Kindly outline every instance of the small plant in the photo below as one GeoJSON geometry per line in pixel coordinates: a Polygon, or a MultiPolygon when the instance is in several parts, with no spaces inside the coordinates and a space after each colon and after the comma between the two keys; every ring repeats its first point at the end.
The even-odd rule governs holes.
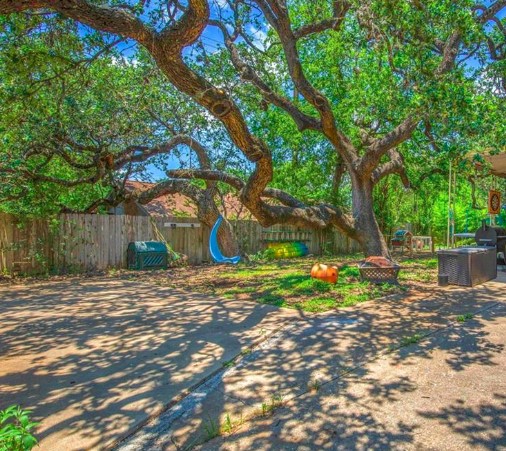
{"type": "Polygon", "coordinates": [[[252,353],[252,349],[248,348],[246,348],[241,351],[241,355],[244,356],[248,355],[252,353]]]}
{"type": "Polygon", "coordinates": [[[230,434],[233,431],[234,425],[231,418],[229,414],[228,413],[226,414],[225,423],[222,428],[222,432],[230,434]]]}
{"type": "Polygon", "coordinates": [[[260,251],[256,252],[258,253],[248,255],[249,261],[253,263],[261,263],[261,262],[273,260],[275,257],[275,253],[273,249],[267,249],[260,251]]]}
{"type": "Polygon", "coordinates": [[[283,403],[283,395],[279,393],[275,394],[274,394],[271,399],[271,403],[273,407],[273,408],[281,406],[283,403]]]}
{"type": "Polygon", "coordinates": [[[320,381],[316,378],[315,378],[311,381],[310,386],[311,391],[318,392],[321,387],[321,385],[320,381]]]}
{"type": "Polygon", "coordinates": [[[208,417],[203,426],[204,426],[205,432],[206,432],[207,440],[210,440],[220,435],[220,428],[218,423],[214,420],[212,418],[208,417]]]}
{"type": "Polygon", "coordinates": [[[114,277],[118,275],[118,270],[116,268],[112,267],[111,267],[107,269],[107,273],[109,277],[114,277]]]}
{"type": "Polygon", "coordinates": [[[228,368],[234,367],[235,363],[233,359],[230,360],[226,361],[223,363],[223,367],[228,368]]]}
{"type": "Polygon", "coordinates": [[[422,335],[418,334],[414,334],[414,335],[406,337],[403,337],[401,340],[401,345],[402,347],[407,346],[411,344],[415,344],[417,343],[423,338],[422,335]]]}
{"type": "Polygon", "coordinates": [[[32,434],[32,430],[39,424],[30,420],[30,410],[22,410],[20,406],[14,405],[4,410],[0,411],[0,451],[21,451],[30,450],[37,444],[37,440],[32,434]]]}
{"type": "Polygon", "coordinates": [[[270,414],[275,409],[283,405],[283,397],[281,394],[277,393],[278,394],[274,394],[271,398],[270,403],[264,402],[261,405],[261,414],[262,416],[266,416],[270,414]]]}
{"type": "Polygon", "coordinates": [[[468,313],[461,315],[457,316],[457,321],[461,322],[465,322],[469,320],[473,319],[474,315],[475,314],[469,313],[468,313]]]}

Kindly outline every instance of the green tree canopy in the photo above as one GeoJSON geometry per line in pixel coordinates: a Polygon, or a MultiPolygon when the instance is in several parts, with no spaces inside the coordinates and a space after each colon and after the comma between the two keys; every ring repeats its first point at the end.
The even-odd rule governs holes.
{"type": "Polygon", "coordinates": [[[141,200],[169,192],[187,190],[195,197],[221,183],[237,191],[242,202],[263,224],[288,223],[314,227],[335,227],[360,242],[367,254],[388,254],[375,214],[374,200],[392,175],[398,175],[405,187],[417,185],[469,153],[484,148],[500,152],[504,145],[500,119],[504,110],[504,0],[479,4],[472,0],[459,1],[321,0],[314,2],[295,0],[96,2],[81,0],[0,1],[3,77],[2,82],[2,155],[0,170],[7,181],[0,194],[8,202],[42,203],[83,208],[90,203],[112,205],[126,198],[121,181],[155,163],[168,176],[141,200]],[[182,145],[197,153],[199,164],[167,170],[167,154],[183,154],[182,145]]]}

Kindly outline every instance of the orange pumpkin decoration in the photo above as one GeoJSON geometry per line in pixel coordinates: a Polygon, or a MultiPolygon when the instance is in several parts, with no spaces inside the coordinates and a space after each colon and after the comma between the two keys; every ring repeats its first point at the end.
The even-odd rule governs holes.
{"type": "Polygon", "coordinates": [[[338,275],[338,268],[335,266],[329,266],[324,264],[316,263],[311,270],[311,277],[331,283],[337,283],[338,275]]]}

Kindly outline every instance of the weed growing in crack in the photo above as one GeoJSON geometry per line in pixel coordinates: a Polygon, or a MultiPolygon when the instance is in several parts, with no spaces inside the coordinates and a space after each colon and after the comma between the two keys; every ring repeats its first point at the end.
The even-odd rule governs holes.
{"type": "Polygon", "coordinates": [[[222,431],[226,433],[231,433],[233,429],[233,423],[231,418],[229,414],[227,413],[225,418],[225,422],[222,428],[222,431]]]}
{"type": "Polygon", "coordinates": [[[408,346],[412,344],[415,344],[421,341],[422,337],[423,338],[421,334],[413,334],[415,335],[404,337],[402,338],[400,343],[401,345],[401,347],[408,346]]]}
{"type": "Polygon", "coordinates": [[[282,405],[283,403],[283,395],[280,393],[276,393],[278,394],[274,394],[271,399],[271,403],[273,407],[278,407],[282,405]]]}
{"type": "Polygon", "coordinates": [[[465,322],[474,318],[474,314],[470,313],[468,313],[461,315],[457,316],[457,321],[461,322],[465,322]]]}
{"type": "Polygon", "coordinates": [[[279,393],[275,394],[271,397],[270,403],[264,401],[261,405],[261,414],[262,416],[266,416],[270,414],[277,408],[283,405],[283,396],[279,393]]]}
{"type": "Polygon", "coordinates": [[[220,435],[220,428],[218,423],[210,417],[208,417],[204,422],[203,426],[205,430],[207,440],[210,440],[220,435]]]}
{"type": "Polygon", "coordinates": [[[311,381],[310,386],[311,391],[317,392],[320,390],[321,386],[321,382],[316,378],[315,378],[311,381]]]}

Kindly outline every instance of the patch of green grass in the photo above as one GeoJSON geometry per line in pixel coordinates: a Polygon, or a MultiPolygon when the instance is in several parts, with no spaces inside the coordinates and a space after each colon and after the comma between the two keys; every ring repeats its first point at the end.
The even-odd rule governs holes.
{"type": "Polygon", "coordinates": [[[438,263],[437,259],[433,258],[420,258],[416,259],[407,259],[402,261],[401,266],[402,268],[399,274],[399,281],[411,282],[434,283],[437,279],[437,275],[435,270],[437,269],[438,263]]]}
{"type": "Polygon", "coordinates": [[[345,278],[339,280],[337,284],[332,284],[316,279],[312,279],[307,275],[292,275],[269,281],[263,287],[268,289],[258,298],[259,302],[285,308],[292,308],[315,313],[322,312],[341,307],[348,307],[391,293],[399,288],[391,284],[376,285],[356,281],[348,282],[345,278]]]}
{"type": "Polygon", "coordinates": [[[288,274],[280,277],[269,283],[270,286],[274,286],[273,293],[280,295],[311,295],[328,292],[332,289],[332,284],[317,279],[313,279],[307,274],[288,274]]]}
{"type": "Polygon", "coordinates": [[[437,276],[435,273],[424,270],[414,270],[412,269],[408,270],[404,269],[406,270],[401,270],[398,277],[399,281],[411,282],[415,281],[420,282],[427,283],[436,282],[437,276]]]}
{"type": "Polygon", "coordinates": [[[263,267],[261,268],[250,268],[238,269],[234,271],[229,271],[219,274],[223,277],[237,279],[245,279],[254,278],[271,273],[275,268],[267,268],[263,267]]]}
{"type": "Polygon", "coordinates": [[[468,313],[461,315],[457,316],[457,321],[461,322],[465,322],[474,318],[474,314],[470,313],[468,313]]]}
{"type": "Polygon", "coordinates": [[[339,302],[339,307],[348,307],[387,295],[398,290],[397,285],[387,284],[376,285],[365,282],[356,282],[356,283],[337,285],[336,290],[341,294],[341,298],[339,302]]]}
{"type": "Polygon", "coordinates": [[[438,265],[438,260],[434,258],[429,260],[423,261],[422,265],[423,265],[428,269],[437,269],[438,265]]]}
{"type": "Polygon", "coordinates": [[[297,293],[309,295],[319,293],[326,293],[332,290],[332,284],[327,282],[316,279],[310,278],[303,281],[296,286],[294,291],[297,293]]]}
{"type": "Polygon", "coordinates": [[[293,305],[293,307],[302,310],[315,313],[328,311],[338,306],[338,302],[335,298],[331,297],[316,297],[303,302],[300,302],[293,305]]]}
{"type": "Polygon", "coordinates": [[[345,296],[343,300],[339,302],[339,306],[342,307],[350,307],[355,305],[359,303],[365,302],[373,298],[370,294],[366,293],[361,293],[353,294],[355,293],[350,293],[345,296]]]}
{"type": "Polygon", "coordinates": [[[231,296],[239,294],[242,294],[253,293],[257,291],[257,288],[252,286],[246,286],[242,287],[238,287],[226,290],[221,294],[231,296]]]}
{"type": "Polygon", "coordinates": [[[409,258],[411,259],[407,259],[403,260],[401,265],[404,267],[413,267],[413,266],[422,268],[431,269],[436,269],[438,265],[438,260],[435,258],[409,258]]]}
{"type": "MultiPolygon", "coordinates": [[[[218,276],[226,279],[221,288],[219,284],[213,286],[216,292],[226,297],[233,297],[240,294],[249,295],[258,302],[284,308],[292,308],[310,312],[322,312],[341,307],[348,307],[393,293],[399,293],[409,288],[405,285],[376,285],[361,281],[359,270],[353,259],[348,256],[328,256],[326,263],[340,265],[337,285],[310,278],[310,269],[315,260],[305,258],[269,261],[264,263],[250,263],[231,268],[218,276]]],[[[428,258],[424,257],[403,260],[401,264],[404,268],[400,273],[400,280],[407,282],[434,282],[437,277],[436,272],[437,262],[436,258],[428,258]]]]}
{"type": "Polygon", "coordinates": [[[271,294],[265,294],[258,298],[258,300],[260,303],[272,305],[276,306],[281,307],[285,306],[286,303],[283,297],[277,295],[271,294]]]}
{"type": "Polygon", "coordinates": [[[359,278],[360,276],[360,272],[357,266],[353,266],[345,265],[339,269],[339,278],[359,278]]]}

